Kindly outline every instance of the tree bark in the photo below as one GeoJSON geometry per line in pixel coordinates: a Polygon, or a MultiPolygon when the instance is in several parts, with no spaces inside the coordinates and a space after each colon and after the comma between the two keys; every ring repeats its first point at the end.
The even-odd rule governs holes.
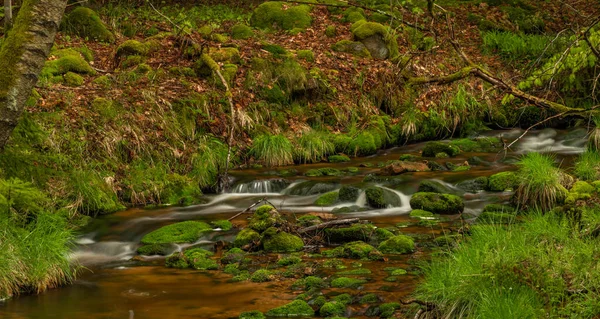
{"type": "Polygon", "coordinates": [[[5,30],[9,30],[12,25],[12,5],[11,0],[4,0],[4,14],[5,26],[5,30]]]}
{"type": "Polygon", "coordinates": [[[11,30],[7,33],[0,49],[0,151],[4,147],[19,119],[23,111],[25,103],[38,80],[38,75],[43,67],[52,46],[68,0],[24,0],[11,30]]]}

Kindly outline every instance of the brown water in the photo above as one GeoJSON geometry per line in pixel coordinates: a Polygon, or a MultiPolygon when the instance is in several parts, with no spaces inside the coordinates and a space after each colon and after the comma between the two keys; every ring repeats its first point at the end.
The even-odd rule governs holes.
{"type": "MultiPolygon", "coordinates": [[[[164,258],[152,257],[141,260],[133,258],[141,236],[164,225],[184,220],[215,220],[229,218],[258,200],[265,197],[282,211],[291,214],[301,214],[307,212],[329,212],[332,208],[317,207],[312,204],[319,195],[293,196],[284,191],[269,193],[226,194],[207,196],[207,204],[184,208],[170,208],[150,210],[132,209],[97,219],[80,239],[78,247],[73,256],[86,266],[74,284],[38,295],[20,296],[0,303],[0,318],[84,318],[93,319],[116,318],[237,318],[240,312],[254,310],[264,311],[285,304],[302,292],[290,289],[294,279],[263,283],[242,282],[229,283],[231,276],[218,271],[197,271],[164,268],[164,258]]],[[[458,191],[454,183],[515,168],[511,164],[518,155],[531,150],[544,150],[556,153],[564,167],[583,146],[582,134],[545,130],[532,133],[515,146],[505,159],[504,154],[472,153],[449,160],[458,164],[475,155],[488,162],[465,172],[430,172],[405,174],[393,189],[403,201],[402,207],[365,211],[343,215],[371,219],[379,228],[410,222],[408,199],[417,189],[419,182],[426,179],[439,180],[458,191]]],[[[371,280],[359,290],[324,290],[324,294],[346,292],[362,295],[373,291],[386,302],[397,301],[411,293],[418,282],[418,263],[426,260],[431,252],[425,243],[447,231],[451,221],[432,227],[416,226],[412,219],[412,225],[401,229],[403,233],[415,235],[418,251],[411,255],[394,256],[385,262],[371,262],[357,261],[373,271],[371,275],[363,276],[371,280]],[[401,277],[395,282],[383,281],[389,274],[382,269],[386,267],[399,267],[409,270],[409,274],[401,277]]],[[[417,144],[384,151],[373,157],[354,159],[351,163],[303,165],[292,167],[300,172],[298,176],[286,178],[294,185],[302,180],[308,180],[346,184],[360,183],[367,174],[375,172],[379,169],[362,167],[356,176],[308,178],[301,176],[302,172],[312,168],[327,167],[343,168],[397,159],[400,154],[417,154],[423,145],[417,144]]],[[[481,192],[477,194],[464,194],[466,211],[476,216],[486,203],[504,201],[509,194],[481,192]]],[[[266,180],[276,177],[267,169],[233,171],[239,183],[255,181],[261,187],[272,187],[266,180]]],[[[232,241],[236,231],[214,233],[197,243],[211,249],[217,241],[232,241]]],[[[366,308],[354,305],[347,314],[359,318],[366,308]]],[[[272,267],[278,256],[267,256],[268,262],[255,267],[272,267]]],[[[246,216],[239,216],[234,223],[239,226],[244,226],[246,216]]],[[[331,276],[340,270],[328,269],[319,275],[331,276]]],[[[358,265],[349,260],[346,264],[349,271],[358,265]]],[[[319,263],[325,260],[305,257],[306,261],[319,263]]],[[[501,132],[506,135],[517,136],[519,131],[501,132]]]]}

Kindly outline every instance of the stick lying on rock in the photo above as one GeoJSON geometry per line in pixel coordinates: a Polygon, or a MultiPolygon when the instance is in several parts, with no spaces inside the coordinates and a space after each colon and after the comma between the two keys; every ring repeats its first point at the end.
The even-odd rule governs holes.
{"type": "Polygon", "coordinates": [[[298,232],[299,234],[303,234],[312,231],[327,228],[333,226],[349,224],[360,222],[360,218],[350,218],[352,219],[347,219],[335,220],[308,227],[299,230],[298,232]]]}

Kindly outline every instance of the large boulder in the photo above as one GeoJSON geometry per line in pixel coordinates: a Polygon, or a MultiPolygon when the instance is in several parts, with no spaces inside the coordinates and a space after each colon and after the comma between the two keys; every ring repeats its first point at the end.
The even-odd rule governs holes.
{"type": "Polygon", "coordinates": [[[413,209],[419,209],[431,212],[435,214],[459,214],[463,212],[464,208],[464,204],[463,199],[455,195],[447,194],[441,194],[429,192],[420,192],[413,195],[410,201],[410,204],[413,209]]]}
{"type": "Polygon", "coordinates": [[[359,188],[352,186],[343,186],[339,191],[339,193],[338,198],[340,202],[355,202],[358,198],[360,195],[361,191],[359,188]]]}
{"type": "Polygon", "coordinates": [[[378,174],[387,176],[392,175],[398,175],[410,172],[422,172],[431,170],[426,163],[415,162],[403,161],[399,161],[391,164],[381,169],[378,174]]]}
{"type": "Polygon", "coordinates": [[[387,189],[382,188],[378,187],[370,187],[365,190],[366,195],[367,203],[370,207],[377,208],[399,207],[402,205],[400,197],[395,193],[387,189]]]}

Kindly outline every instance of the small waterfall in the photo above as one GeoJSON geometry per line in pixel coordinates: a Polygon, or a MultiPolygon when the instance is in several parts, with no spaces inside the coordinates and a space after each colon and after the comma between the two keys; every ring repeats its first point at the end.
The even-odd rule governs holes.
{"type": "MultiPolygon", "coordinates": [[[[542,130],[530,132],[514,145],[516,153],[525,154],[529,152],[550,152],[562,154],[573,154],[582,153],[585,149],[586,142],[585,135],[581,136],[580,132],[575,132],[570,135],[560,136],[556,130],[547,128],[542,130]]],[[[517,131],[522,134],[522,130],[517,131]]]]}
{"type": "Polygon", "coordinates": [[[355,205],[362,207],[366,206],[367,202],[366,193],[363,191],[361,191],[355,203],[355,205]]]}
{"type": "Polygon", "coordinates": [[[397,196],[399,197],[401,203],[401,207],[395,207],[394,210],[406,211],[407,212],[411,210],[410,201],[411,196],[405,194],[399,191],[389,188],[381,186],[378,186],[381,188],[393,193],[397,196]]]}
{"type": "Polygon", "coordinates": [[[108,242],[96,242],[79,246],[79,249],[71,254],[71,258],[77,260],[85,265],[97,264],[122,260],[128,260],[134,256],[136,244],[131,242],[106,241],[108,242]]]}
{"type": "Polygon", "coordinates": [[[270,179],[266,180],[256,180],[251,182],[238,184],[232,191],[232,193],[241,194],[262,194],[279,193],[290,185],[289,181],[282,179],[270,179]]]}

